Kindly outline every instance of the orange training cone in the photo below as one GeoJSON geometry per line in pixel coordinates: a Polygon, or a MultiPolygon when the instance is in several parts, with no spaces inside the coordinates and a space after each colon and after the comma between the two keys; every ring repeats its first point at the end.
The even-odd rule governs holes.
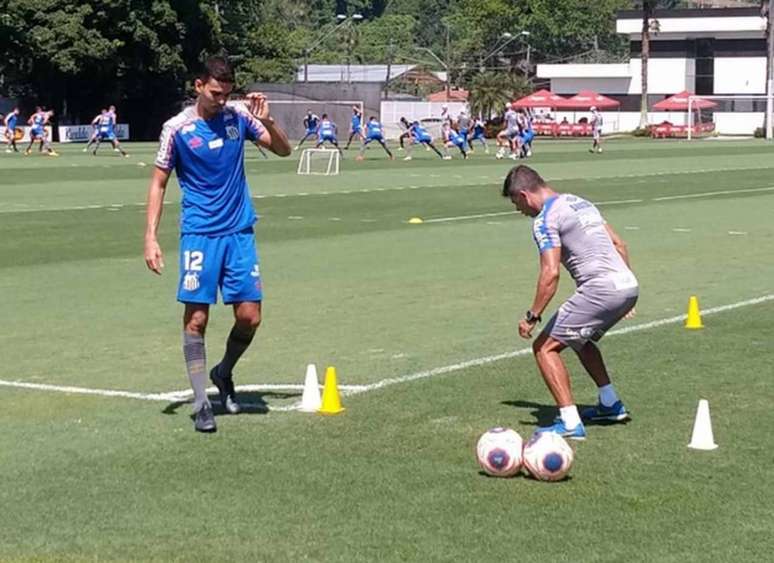
{"type": "Polygon", "coordinates": [[[704,328],[701,318],[697,296],[690,296],[687,317],[685,325],[685,329],[700,329],[704,328]]]}
{"type": "Polygon", "coordinates": [[[322,402],[322,407],[317,411],[321,414],[325,414],[332,415],[341,413],[345,410],[341,405],[340,397],[337,384],[337,379],[335,367],[328,367],[326,371],[322,402]]]}

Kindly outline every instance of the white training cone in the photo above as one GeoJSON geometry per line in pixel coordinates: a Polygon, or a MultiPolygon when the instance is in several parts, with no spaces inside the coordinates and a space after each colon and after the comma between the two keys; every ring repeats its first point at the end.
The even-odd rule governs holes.
{"type": "Polygon", "coordinates": [[[316,412],[320,409],[322,404],[316,367],[313,363],[307,366],[301,406],[300,410],[304,412],[316,412]]]}
{"type": "Polygon", "coordinates": [[[699,450],[713,450],[718,447],[714,440],[709,408],[709,402],[705,399],[700,399],[698,406],[691,441],[687,447],[699,450]]]}

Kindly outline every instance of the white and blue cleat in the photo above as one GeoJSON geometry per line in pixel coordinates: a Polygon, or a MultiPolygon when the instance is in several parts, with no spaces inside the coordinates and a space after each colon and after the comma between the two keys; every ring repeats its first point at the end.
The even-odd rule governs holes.
{"type": "Polygon", "coordinates": [[[580,413],[581,419],[585,421],[605,421],[622,422],[631,418],[623,403],[619,400],[610,406],[604,406],[601,402],[594,406],[583,409],[580,413]]]}
{"type": "Polygon", "coordinates": [[[553,432],[567,439],[578,440],[586,440],[586,432],[583,423],[580,423],[573,428],[569,429],[566,427],[564,421],[558,418],[553,425],[546,427],[540,427],[536,429],[535,433],[553,432]]]}

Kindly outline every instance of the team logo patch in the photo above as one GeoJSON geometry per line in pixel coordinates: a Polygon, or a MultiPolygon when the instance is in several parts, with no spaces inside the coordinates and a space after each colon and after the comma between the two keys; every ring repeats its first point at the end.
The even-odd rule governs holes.
{"type": "Polygon", "coordinates": [[[250,275],[255,278],[259,278],[260,276],[260,269],[258,264],[255,264],[253,268],[253,270],[250,275]]]}
{"type": "Polygon", "coordinates": [[[189,133],[194,132],[196,128],[195,124],[189,124],[182,127],[182,133],[189,133]]]}
{"type": "Polygon", "coordinates": [[[202,146],[203,144],[203,139],[197,136],[194,136],[189,139],[187,143],[190,149],[194,150],[202,146]]]}
{"type": "Polygon", "coordinates": [[[196,291],[200,286],[199,276],[195,273],[189,272],[184,276],[183,285],[183,289],[190,291],[196,291]]]}
{"type": "Polygon", "coordinates": [[[226,128],[226,132],[228,139],[233,140],[238,140],[240,136],[239,137],[239,132],[237,128],[234,126],[227,126],[226,128]]]}
{"type": "Polygon", "coordinates": [[[208,143],[209,149],[214,150],[222,147],[224,143],[223,139],[219,138],[212,140],[208,143]]]}

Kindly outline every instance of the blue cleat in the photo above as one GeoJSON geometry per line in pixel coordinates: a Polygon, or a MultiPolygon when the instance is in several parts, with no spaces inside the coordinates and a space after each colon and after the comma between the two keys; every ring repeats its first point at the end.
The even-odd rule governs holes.
{"type": "Polygon", "coordinates": [[[601,402],[594,406],[583,409],[580,413],[581,419],[585,421],[608,421],[621,422],[629,419],[630,417],[623,403],[620,400],[615,402],[612,406],[604,406],[601,402]]]}
{"type": "Polygon", "coordinates": [[[580,423],[575,427],[571,429],[567,429],[564,423],[561,419],[557,419],[552,426],[544,427],[540,427],[536,429],[535,433],[552,432],[558,434],[564,438],[575,440],[585,440],[586,436],[586,432],[583,423],[580,423]]]}

